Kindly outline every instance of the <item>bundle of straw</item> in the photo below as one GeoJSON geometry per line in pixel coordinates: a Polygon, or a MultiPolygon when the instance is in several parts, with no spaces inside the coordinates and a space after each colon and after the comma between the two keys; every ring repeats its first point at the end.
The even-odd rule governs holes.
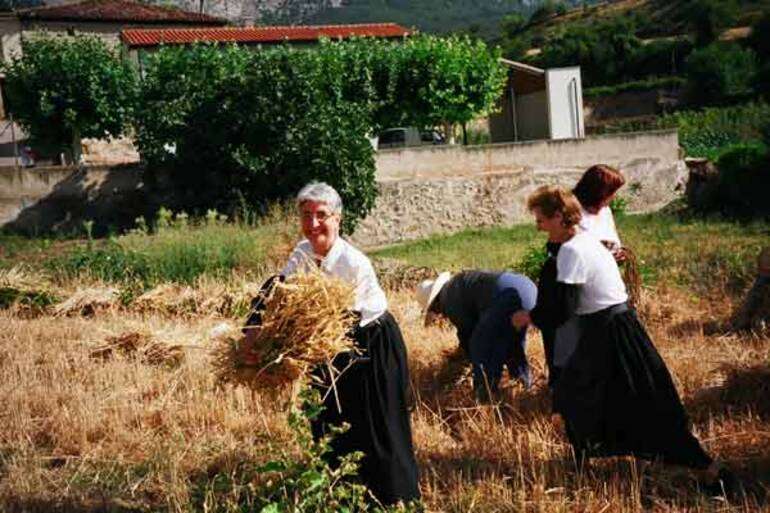
{"type": "Polygon", "coordinates": [[[37,314],[42,313],[57,300],[50,291],[50,287],[46,281],[37,276],[33,275],[21,267],[16,267],[6,270],[0,270],[0,308],[8,308],[18,314],[37,314]]]}
{"type": "Polygon", "coordinates": [[[90,357],[97,359],[109,359],[119,354],[125,357],[138,359],[148,365],[179,365],[184,358],[184,352],[181,345],[172,345],[157,341],[151,334],[144,332],[129,332],[120,335],[107,337],[106,343],[91,350],[90,357]]]}
{"type": "Polygon", "coordinates": [[[638,307],[641,301],[642,285],[641,277],[639,270],[637,257],[630,247],[624,246],[623,250],[625,254],[625,260],[622,265],[623,279],[626,285],[629,297],[628,302],[632,307],[638,307]]]}
{"type": "Polygon", "coordinates": [[[439,273],[434,269],[422,266],[414,266],[407,264],[395,259],[385,258],[380,258],[373,261],[373,264],[380,283],[384,288],[392,290],[408,289],[412,289],[424,280],[433,278],[439,273]]]}
{"type": "Polygon", "coordinates": [[[116,287],[95,287],[93,288],[79,289],[65,301],[57,305],[54,309],[55,316],[74,316],[76,315],[89,316],[93,315],[99,311],[109,310],[118,307],[119,291],[116,287]]]}
{"type": "Polygon", "coordinates": [[[175,315],[192,314],[197,312],[198,298],[195,290],[190,287],[171,283],[172,284],[162,284],[144,293],[135,299],[132,304],[132,309],[144,313],[153,313],[169,315],[175,315]]]}
{"type": "Polygon", "coordinates": [[[258,389],[278,387],[308,376],[309,370],[316,365],[328,364],[334,356],[340,352],[354,349],[353,341],[348,336],[356,320],[349,310],[353,302],[353,287],[338,279],[324,275],[319,271],[291,275],[284,283],[277,282],[265,299],[261,327],[246,327],[255,330],[255,334],[244,337],[237,337],[232,334],[221,338],[213,354],[215,367],[218,375],[222,380],[238,382],[258,389]]]}

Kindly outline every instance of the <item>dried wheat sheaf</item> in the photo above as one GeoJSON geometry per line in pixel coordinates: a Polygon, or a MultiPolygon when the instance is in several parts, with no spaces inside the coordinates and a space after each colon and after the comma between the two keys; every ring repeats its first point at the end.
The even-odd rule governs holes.
{"type": "Polygon", "coordinates": [[[213,353],[213,362],[218,377],[224,381],[240,383],[256,389],[275,388],[288,385],[299,379],[307,379],[312,368],[319,365],[325,365],[331,368],[330,361],[337,353],[354,350],[354,344],[349,335],[357,319],[350,310],[354,296],[353,286],[339,279],[325,275],[320,270],[289,276],[284,283],[277,281],[264,299],[264,308],[261,326],[246,327],[246,331],[253,329],[257,333],[251,336],[253,343],[249,343],[245,337],[230,333],[219,337],[213,353]]]}

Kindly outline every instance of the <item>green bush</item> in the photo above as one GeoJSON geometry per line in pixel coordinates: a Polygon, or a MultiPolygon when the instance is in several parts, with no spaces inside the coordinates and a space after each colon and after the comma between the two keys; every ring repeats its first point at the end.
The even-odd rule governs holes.
{"type": "Polygon", "coordinates": [[[80,138],[115,136],[123,134],[131,119],[136,91],[136,76],[132,67],[111,50],[99,38],[91,36],[79,36],[74,38],[44,37],[23,40],[23,57],[16,57],[2,68],[6,75],[4,88],[8,96],[8,105],[16,120],[30,135],[34,144],[58,152],[65,151],[72,152],[73,161],[78,162],[81,153],[80,138]]]}
{"type": "Polygon", "coordinates": [[[722,103],[736,97],[741,97],[752,93],[757,67],[756,56],[752,50],[743,48],[735,44],[715,43],[704,48],[696,50],[687,58],[686,65],[687,87],[687,99],[691,104],[700,105],[722,103]]]}
{"type": "Polygon", "coordinates": [[[547,250],[545,244],[538,244],[529,247],[521,258],[515,263],[513,267],[516,272],[523,274],[535,281],[538,279],[541,269],[547,258],[547,250]]]}
{"type": "Polygon", "coordinates": [[[339,191],[345,207],[343,230],[349,233],[373,206],[376,195],[373,150],[367,136],[386,126],[414,125],[429,126],[441,123],[464,123],[493,109],[505,79],[505,72],[485,44],[465,38],[438,38],[424,35],[399,43],[364,40],[341,43],[324,43],[312,50],[282,47],[256,52],[244,48],[207,45],[163,48],[147,59],[138,119],[138,145],[148,164],[150,183],[168,179],[182,199],[182,206],[197,212],[213,207],[227,210],[238,204],[260,205],[293,196],[302,185],[312,180],[326,181],[339,191]]]}
{"type": "Polygon", "coordinates": [[[716,165],[719,170],[719,185],[717,189],[717,198],[720,210],[730,213],[749,216],[765,215],[770,214],[770,161],[770,152],[765,144],[757,143],[749,143],[735,146],[727,150],[718,158],[716,165]]]}
{"type": "Polygon", "coordinates": [[[653,77],[643,80],[633,81],[615,85],[594,87],[583,90],[583,98],[592,98],[613,95],[628,92],[634,92],[645,91],[662,88],[680,88],[686,84],[686,80],[682,77],[670,76],[664,77],[653,77]]]}
{"type": "Polygon", "coordinates": [[[736,0],[691,0],[687,15],[694,37],[697,46],[705,46],[710,44],[717,40],[722,30],[733,25],[738,16],[739,12],[739,6],[736,0]]]}
{"type": "Polygon", "coordinates": [[[708,158],[713,160],[717,158],[721,152],[732,145],[761,140],[763,128],[770,117],[770,104],[757,102],[731,107],[713,107],[700,110],[687,110],[664,115],[647,122],[622,122],[606,128],[606,132],[630,132],[644,130],[677,128],[679,133],[679,141],[687,156],[708,158]]]}

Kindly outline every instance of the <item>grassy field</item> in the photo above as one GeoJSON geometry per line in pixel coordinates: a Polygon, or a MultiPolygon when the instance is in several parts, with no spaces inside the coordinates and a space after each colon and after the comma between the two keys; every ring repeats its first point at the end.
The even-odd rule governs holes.
{"type": "MultiPolygon", "coordinates": [[[[215,331],[243,323],[243,307],[263,277],[274,271],[285,257],[296,234],[292,224],[275,220],[255,226],[180,220],[153,234],[135,233],[108,241],[30,240],[0,235],[0,291],[15,283],[18,288],[44,289],[57,299],[53,305],[31,305],[19,299],[0,311],[0,510],[50,512],[251,511],[261,485],[247,470],[280,454],[290,458],[302,453],[286,422],[287,390],[270,396],[216,383],[210,357],[215,331]],[[138,333],[169,349],[174,359],[154,359],[128,352],[105,357],[104,344],[113,338],[138,333]],[[7,272],[23,263],[26,275],[7,272]]],[[[618,220],[622,238],[639,254],[647,283],[640,312],[675,379],[693,423],[693,430],[711,453],[729,462],[745,484],[745,493],[728,500],[701,493],[693,477],[682,469],[643,464],[624,458],[602,460],[577,473],[564,435],[551,425],[540,335],[532,332],[527,350],[536,378],[531,391],[505,381],[503,401],[496,407],[478,407],[471,398],[468,367],[457,358],[453,330],[422,327],[419,308],[408,288],[388,288],[389,303],[402,328],[408,346],[412,378],[418,400],[412,419],[425,506],[430,511],[466,512],[677,511],[770,511],[770,337],[765,334],[732,334],[723,328],[751,280],[754,254],[770,241],[770,225],[678,219],[670,216],[629,216],[618,220]]],[[[545,241],[530,225],[475,231],[387,248],[372,254],[375,260],[402,262],[405,277],[412,265],[451,270],[472,267],[519,268],[527,253],[545,241]]]]}

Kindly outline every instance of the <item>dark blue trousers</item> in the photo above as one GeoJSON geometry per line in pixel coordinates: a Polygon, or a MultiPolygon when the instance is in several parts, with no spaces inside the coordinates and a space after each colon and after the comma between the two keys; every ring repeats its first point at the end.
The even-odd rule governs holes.
{"type": "Polygon", "coordinates": [[[470,359],[473,365],[474,388],[478,397],[484,397],[487,391],[495,391],[502,374],[503,365],[507,367],[510,375],[521,380],[528,388],[531,383],[530,371],[525,352],[526,342],[526,329],[516,330],[511,323],[511,315],[521,309],[530,310],[534,307],[537,296],[537,287],[530,279],[523,275],[511,273],[503,273],[496,284],[495,296],[492,303],[482,314],[478,323],[472,333],[469,344],[470,359]]]}

